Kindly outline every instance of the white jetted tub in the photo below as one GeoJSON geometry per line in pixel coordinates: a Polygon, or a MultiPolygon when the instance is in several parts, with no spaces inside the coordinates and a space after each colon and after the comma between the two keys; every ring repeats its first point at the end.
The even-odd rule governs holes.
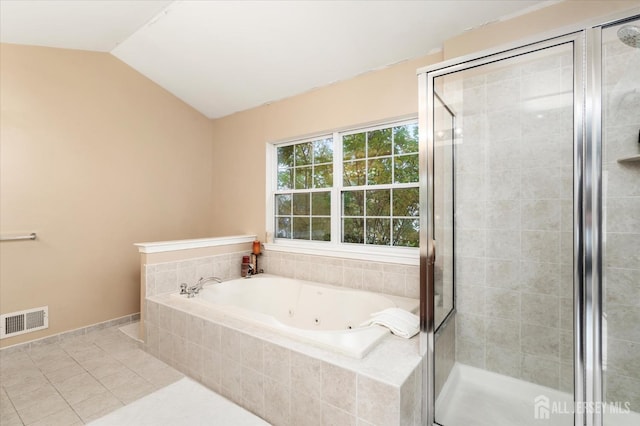
{"type": "MultiPolygon", "coordinates": [[[[260,274],[247,279],[243,278],[207,285],[194,297],[187,300],[208,306],[229,316],[258,323],[309,343],[353,357],[362,358],[384,337],[389,333],[388,329],[377,325],[359,326],[369,319],[371,314],[387,308],[398,307],[415,313],[419,306],[419,300],[395,296],[385,295],[264,274],[260,274]]],[[[174,294],[175,297],[186,298],[186,295],[174,294]]]]}

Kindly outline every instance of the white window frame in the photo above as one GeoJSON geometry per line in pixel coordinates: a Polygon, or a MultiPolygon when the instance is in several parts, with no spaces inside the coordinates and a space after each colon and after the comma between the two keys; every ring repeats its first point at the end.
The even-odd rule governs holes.
{"type": "Polygon", "coordinates": [[[273,251],[336,257],[359,260],[374,261],[412,265],[419,265],[419,247],[389,246],[341,242],[341,191],[346,188],[353,190],[382,189],[412,187],[418,184],[391,184],[372,186],[343,187],[343,176],[342,137],[345,135],[394,127],[409,124],[417,123],[417,117],[413,116],[403,119],[383,122],[320,133],[306,137],[266,143],[266,236],[265,249],[273,251]],[[333,139],[333,184],[331,188],[309,189],[309,192],[330,190],[331,196],[331,241],[304,240],[292,239],[275,239],[275,217],[274,204],[275,194],[280,192],[277,188],[277,147],[313,141],[329,137],[333,139]]]}

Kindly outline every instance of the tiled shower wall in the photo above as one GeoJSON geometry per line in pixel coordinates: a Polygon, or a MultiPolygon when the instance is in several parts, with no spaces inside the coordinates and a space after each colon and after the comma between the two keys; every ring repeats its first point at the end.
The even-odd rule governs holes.
{"type": "Polygon", "coordinates": [[[618,164],[617,159],[640,155],[640,145],[638,141],[640,126],[640,49],[628,47],[619,41],[615,35],[617,28],[607,29],[609,39],[604,44],[603,86],[604,99],[603,196],[605,200],[604,303],[605,316],[603,332],[606,336],[605,400],[610,401],[630,401],[632,411],[640,412],[640,161],[618,164]]]}
{"type": "Polygon", "coordinates": [[[444,99],[452,102],[454,111],[459,111],[458,123],[462,122],[463,136],[456,146],[455,192],[456,210],[455,221],[456,237],[455,242],[457,307],[456,330],[456,358],[460,362],[565,391],[573,389],[572,298],[572,196],[572,147],[573,139],[572,94],[572,51],[555,51],[551,54],[543,52],[507,64],[489,65],[473,70],[462,79],[447,82],[444,99]],[[553,106],[541,108],[545,97],[558,100],[553,106]]]}

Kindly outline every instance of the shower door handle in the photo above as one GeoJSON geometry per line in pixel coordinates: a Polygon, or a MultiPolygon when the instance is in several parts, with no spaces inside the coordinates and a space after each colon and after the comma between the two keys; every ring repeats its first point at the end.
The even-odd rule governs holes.
{"type": "Polygon", "coordinates": [[[436,256],[436,241],[432,239],[428,248],[427,260],[430,265],[434,265],[435,264],[436,256]]]}

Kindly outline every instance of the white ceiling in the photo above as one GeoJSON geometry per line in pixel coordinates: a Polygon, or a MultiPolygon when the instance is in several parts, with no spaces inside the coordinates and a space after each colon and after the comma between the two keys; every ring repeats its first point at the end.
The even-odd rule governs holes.
{"type": "Polygon", "coordinates": [[[284,98],[411,58],[419,57],[441,47],[444,41],[470,28],[557,2],[558,0],[446,1],[258,1],[74,0],[0,0],[0,42],[109,52],[210,118],[216,118],[284,98]]]}

